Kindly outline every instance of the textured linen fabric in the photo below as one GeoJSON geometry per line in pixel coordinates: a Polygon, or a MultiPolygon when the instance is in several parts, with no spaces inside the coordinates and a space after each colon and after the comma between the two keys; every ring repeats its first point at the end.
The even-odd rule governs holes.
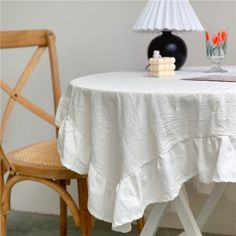
{"type": "Polygon", "coordinates": [[[131,230],[130,222],[141,217],[147,205],[157,202],[164,202],[172,200],[177,196],[183,183],[194,176],[198,175],[201,182],[207,183],[214,182],[236,182],[236,83],[200,81],[188,81],[180,79],[200,76],[204,73],[190,72],[178,72],[174,78],[166,79],[149,78],[145,72],[122,72],[101,74],[82,77],[71,81],[60,101],[57,113],[56,122],[60,127],[59,134],[58,147],[63,165],[81,174],[88,174],[89,195],[88,208],[95,217],[112,223],[113,230],[127,232],[131,230]]]}

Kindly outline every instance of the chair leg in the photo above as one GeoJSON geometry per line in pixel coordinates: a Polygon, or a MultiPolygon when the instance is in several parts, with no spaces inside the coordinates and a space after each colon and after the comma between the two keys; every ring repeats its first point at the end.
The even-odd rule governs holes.
{"type": "MultiPolygon", "coordinates": [[[[63,199],[61,197],[60,199],[60,236],[67,236],[67,206],[63,199]]],[[[63,180],[61,180],[60,183],[66,191],[66,182],[63,180]]]]}
{"type": "Polygon", "coordinates": [[[80,226],[81,236],[91,236],[92,221],[92,217],[89,212],[87,207],[88,197],[88,193],[87,180],[86,178],[82,178],[77,180],[78,188],[79,205],[80,217],[80,226]]]}
{"type": "Polygon", "coordinates": [[[0,235],[2,236],[6,236],[7,232],[7,226],[6,222],[7,216],[3,214],[2,206],[3,204],[2,196],[3,192],[4,184],[3,167],[3,164],[1,158],[0,161],[0,235]]]}
{"type": "Polygon", "coordinates": [[[137,228],[139,233],[141,233],[142,230],[144,226],[144,217],[143,217],[137,220],[137,228]]]}

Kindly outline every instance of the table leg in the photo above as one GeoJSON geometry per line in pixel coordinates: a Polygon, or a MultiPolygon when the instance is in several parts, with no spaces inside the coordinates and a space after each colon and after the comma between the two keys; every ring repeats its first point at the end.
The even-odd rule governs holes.
{"type": "MultiPolygon", "coordinates": [[[[182,191],[183,190],[181,190],[178,197],[177,198],[173,200],[176,210],[177,213],[183,226],[187,236],[202,236],[202,235],[194,217],[182,191]]],[[[154,205],[142,231],[140,235],[141,236],[154,236],[160,224],[160,222],[165,211],[170,202],[166,202],[168,203],[158,203],[154,205]]]]}
{"type": "MultiPolygon", "coordinates": [[[[226,183],[217,183],[213,189],[208,199],[202,209],[198,217],[197,218],[197,222],[199,226],[200,229],[202,229],[206,222],[216,205],[223,193],[227,185],[226,183]]],[[[184,232],[178,235],[179,236],[184,236],[187,234],[184,232]]]]}
{"type": "Polygon", "coordinates": [[[167,203],[158,203],[154,205],[147,220],[146,221],[143,229],[140,235],[141,236],[154,236],[160,224],[161,219],[164,214],[165,210],[167,207],[169,203],[170,202],[165,202],[167,203]]]}
{"type": "Polygon", "coordinates": [[[178,197],[174,200],[175,207],[178,215],[187,235],[190,236],[202,236],[202,235],[198,226],[193,215],[187,202],[182,192],[180,190],[180,193],[178,197]]]}
{"type": "Polygon", "coordinates": [[[221,197],[225,189],[227,184],[225,183],[216,183],[207,201],[201,211],[198,217],[197,216],[197,221],[200,228],[202,228],[206,222],[216,205],[219,200],[221,197]]]}

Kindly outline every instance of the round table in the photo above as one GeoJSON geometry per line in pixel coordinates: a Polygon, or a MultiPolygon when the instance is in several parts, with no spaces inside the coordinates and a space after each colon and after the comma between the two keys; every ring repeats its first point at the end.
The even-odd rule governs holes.
{"type": "MultiPolygon", "coordinates": [[[[58,149],[64,166],[81,174],[88,174],[89,197],[88,204],[89,211],[97,218],[111,223],[114,230],[128,232],[131,228],[130,222],[140,218],[149,204],[171,201],[177,197],[183,184],[192,177],[198,175],[200,180],[205,183],[216,182],[236,182],[236,83],[230,82],[218,82],[183,80],[182,79],[193,78],[205,75],[198,67],[184,71],[179,71],[175,77],[169,78],[152,78],[147,76],[147,72],[119,72],[99,74],[82,77],[71,81],[60,101],[57,113],[56,122],[60,126],[58,142],[58,149]]],[[[236,67],[231,67],[228,71],[236,76],[236,67]]]]}

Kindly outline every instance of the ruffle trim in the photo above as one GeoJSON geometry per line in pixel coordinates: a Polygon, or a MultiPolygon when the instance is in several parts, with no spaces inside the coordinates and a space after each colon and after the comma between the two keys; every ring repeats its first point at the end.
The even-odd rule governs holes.
{"type": "MultiPolygon", "coordinates": [[[[145,165],[132,175],[122,180],[118,187],[117,187],[112,190],[110,185],[107,188],[109,181],[108,181],[94,169],[92,165],[90,167],[88,183],[90,187],[89,191],[91,195],[89,198],[88,207],[89,210],[92,215],[101,220],[108,222],[112,224],[112,230],[119,232],[126,233],[131,231],[132,227],[131,223],[136,220],[141,218],[144,214],[146,207],[152,204],[160,202],[168,202],[174,200],[179,194],[181,188],[184,183],[196,175],[197,174],[192,174],[188,176],[182,176],[179,180],[174,187],[173,192],[170,194],[167,193],[162,196],[155,195],[153,189],[148,189],[142,188],[142,194],[146,196],[143,200],[143,196],[139,200],[140,193],[137,193],[137,199],[134,194],[130,194],[126,190],[133,187],[129,184],[125,184],[130,182],[136,187],[139,181],[143,181],[139,178],[143,178],[140,176],[146,174],[142,173],[145,166],[152,166],[154,161],[154,160],[145,165]],[[101,191],[94,191],[93,187],[94,183],[94,180],[106,186],[105,188],[97,187],[101,191]],[[115,206],[115,211],[113,212],[109,211],[109,205],[111,205],[114,209],[113,202],[115,206]],[[99,206],[98,204],[102,198],[104,204],[99,206]],[[107,197],[103,196],[105,191],[106,194],[108,192],[107,197]],[[123,195],[125,199],[122,201],[120,201],[123,195]],[[117,196],[112,197],[116,192],[117,196]],[[107,192],[106,188],[110,189],[107,192]],[[118,201],[114,202],[115,198],[118,201]],[[107,184],[104,182],[108,182],[107,184]]],[[[148,173],[148,170],[144,171],[148,173]]]]}
{"type": "Polygon", "coordinates": [[[88,206],[90,212],[97,218],[112,223],[113,230],[125,233],[131,231],[131,222],[143,216],[145,208],[152,203],[171,201],[177,197],[183,184],[194,176],[199,175],[200,181],[204,183],[219,182],[236,182],[236,136],[216,136],[201,138],[190,138],[180,142],[165,153],[168,158],[158,156],[154,159],[146,163],[130,175],[122,179],[117,185],[111,180],[102,175],[90,161],[90,147],[88,138],[81,135],[78,130],[74,129],[68,120],[64,120],[61,124],[58,142],[58,147],[63,165],[72,170],[81,174],[88,174],[89,197],[88,206]]]}
{"type": "Polygon", "coordinates": [[[66,167],[69,169],[74,171],[80,174],[87,174],[88,172],[89,165],[90,161],[90,153],[89,142],[87,137],[83,136],[76,130],[75,130],[67,119],[65,119],[61,124],[59,131],[58,138],[57,148],[61,158],[61,163],[66,167]]]}

